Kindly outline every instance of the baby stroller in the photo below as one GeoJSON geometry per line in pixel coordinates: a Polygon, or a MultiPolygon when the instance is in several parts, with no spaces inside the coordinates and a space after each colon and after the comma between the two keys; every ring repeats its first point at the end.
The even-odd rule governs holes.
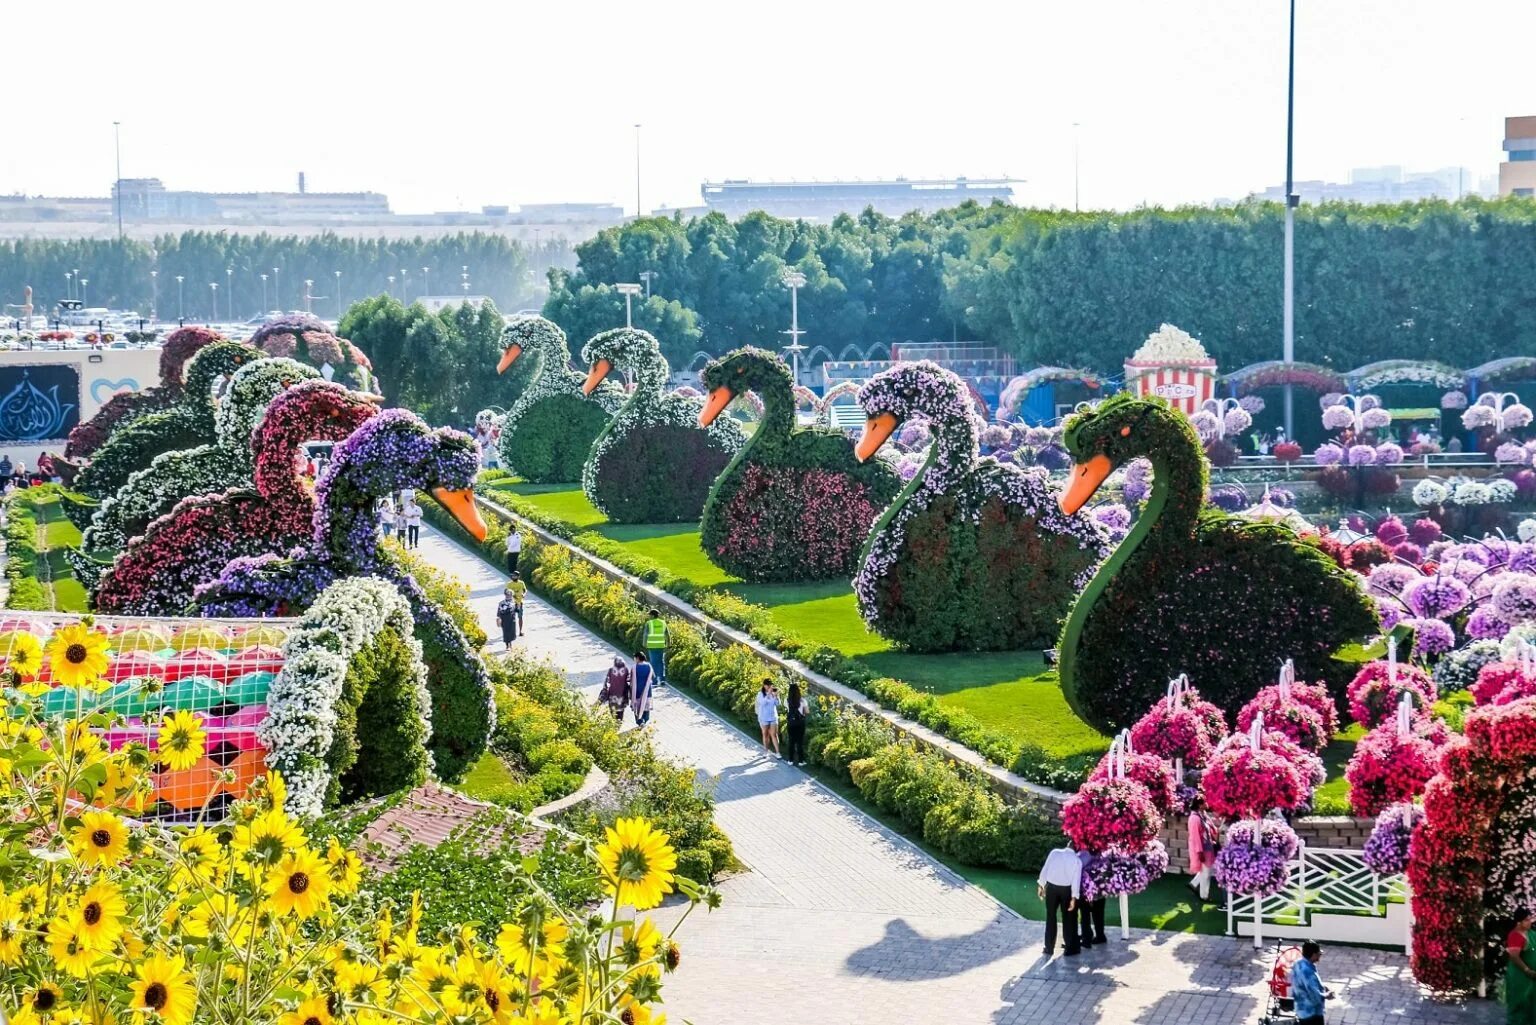
{"type": "Polygon", "coordinates": [[[1259,1025],[1282,1025],[1296,1021],[1290,983],[1290,969],[1302,956],[1300,946],[1285,946],[1277,941],[1275,963],[1268,981],[1269,997],[1266,1008],[1259,1020],[1259,1025]]]}

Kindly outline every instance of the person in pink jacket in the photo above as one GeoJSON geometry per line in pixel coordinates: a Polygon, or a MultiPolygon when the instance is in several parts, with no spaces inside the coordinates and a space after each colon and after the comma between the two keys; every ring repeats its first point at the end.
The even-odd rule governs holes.
{"type": "Polygon", "coordinates": [[[1197,797],[1191,803],[1188,819],[1188,848],[1192,878],[1188,886],[1197,893],[1202,901],[1208,900],[1212,873],[1216,851],[1216,825],[1201,800],[1197,797]]]}

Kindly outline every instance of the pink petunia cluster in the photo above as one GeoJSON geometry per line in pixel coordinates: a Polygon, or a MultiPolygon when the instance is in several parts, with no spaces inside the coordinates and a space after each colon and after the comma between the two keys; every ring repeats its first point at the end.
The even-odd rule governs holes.
{"type": "Polygon", "coordinates": [[[1156,838],[1162,826],[1162,819],[1145,787],[1131,779],[1090,779],[1063,804],[1062,811],[1062,829],[1078,849],[1098,854],[1114,847],[1129,852],[1139,851],[1156,838]]]}
{"type": "Polygon", "coordinates": [[[1347,693],[1351,717],[1369,730],[1394,717],[1402,695],[1408,694],[1419,708],[1428,708],[1435,701],[1435,688],[1432,680],[1424,671],[1408,663],[1397,662],[1394,677],[1387,661],[1378,659],[1363,666],[1348,686],[1347,693]]]}

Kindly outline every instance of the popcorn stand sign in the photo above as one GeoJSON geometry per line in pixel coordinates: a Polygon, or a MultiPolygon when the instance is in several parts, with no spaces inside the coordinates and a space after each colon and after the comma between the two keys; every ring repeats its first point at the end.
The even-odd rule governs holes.
{"type": "Polygon", "coordinates": [[[1124,365],[1126,386],[1140,396],[1156,396],[1166,399],[1176,408],[1188,415],[1193,415],[1207,399],[1213,398],[1217,366],[1197,339],[1173,325],[1163,324],[1158,331],[1151,335],[1124,365]]]}

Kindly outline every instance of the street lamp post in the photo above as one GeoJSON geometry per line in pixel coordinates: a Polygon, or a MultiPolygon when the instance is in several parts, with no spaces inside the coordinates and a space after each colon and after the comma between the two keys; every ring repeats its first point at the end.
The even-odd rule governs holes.
{"type": "Polygon", "coordinates": [[[259,273],[262,284],[262,308],[261,312],[264,319],[269,310],[268,302],[267,283],[268,277],[267,273],[259,273]]]}
{"type": "MultiPolygon", "coordinates": [[[[1294,214],[1299,198],[1294,192],[1293,183],[1295,44],[1295,23],[1296,1],[1289,0],[1289,38],[1286,171],[1284,236],[1283,307],[1283,359],[1286,364],[1294,363],[1294,214]]],[[[1294,439],[1294,393],[1292,384],[1286,383],[1283,396],[1283,418],[1287,439],[1294,439]]]]}
{"type": "Polygon", "coordinates": [[[641,161],[640,136],[641,124],[637,123],[634,125],[635,133],[636,198],[636,215],[637,219],[643,216],[643,208],[641,202],[641,161]]]}
{"type": "Polygon", "coordinates": [[[312,293],[313,279],[305,279],[305,292],[304,297],[306,314],[312,314],[312,293]]]}
{"type": "Polygon", "coordinates": [[[123,241],[124,234],[123,221],[123,206],[121,192],[121,185],[122,181],[121,170],[120,122],[113,121],[116,161],[116,172],[115,193],[117,218],[119,234],[119,242],[123,241]]]}
{"type": "Polygon", "coordinates": [[[1080,208],[1080,144],[1079,135],[1080,123],[1074,121],[1073,126],[1074,180],[1074,212],[1078,212],[1080,208]]]}
{"type": "Polygon", "coordinates": [[[211,308],[210,325],[217,320],[217,296],[218,282],[210,282],[211,308]]]}
{"type": "Polygon", "coordinates": [[[408,295],[407,289],[408,275],[407,270],[402,268],[400,272],[401,290],[401,299],[403,306],[408,295]]]}
{"type": "Polygon", "coordinates": [[[642,293],[642,286],[636,283],[618,283],[615,288],[625,297],[626,323],[627,329],[632,327],[632,298],[642,293]]]}
{"type": "MultiPolygon", "coordinates": [[[[74,267],[73,272],[75,285],[78,286],[81,279],[80,276],[80,269],[74,267]]],[[[77,297],[72,292],[71,298],[77,297]]]]}
{"type": "Polygon", "coordinates": [[[387,275],[387,293],[390,297],[394,296],[393,288],[395,279],[395,275],[387,275]]]}
{"type": "Polygon", "coordinates": [[[423,287],[424,293],[429,296],[431,295],[429,273],[429,268],[425,266],[421,268],[424,282],[423,287]]]}
{"type": "Polygon", "coordinates": [[[336,286],[337,316],[338,328],[342,317],[342,306],[341,283],[342,272],[339,269],[333,272],[336,279],[336,286]]]}
{"type": "Polygon", "coordinates": [[[798,288],[806,284],[806,278],[802,272],[788,268],[783,274],[782,281],[791,290],[792,304],[792,321],[790,330],[786,332],[791,338],[791,343],[784,348],[791,355],[794,384],[799,384],[798,356],[805,348],[800,342],[800,337],[803,333],[798,327],[798,288]]]}
{"type": "Polygon", "coordinates": [[[647,270],[640,273],[639,276],[645,284],[645,296],[647,300],[651,297],[651,282],[657,275],[655,271],[647,270]]]}
{"type": "Polygon", "coordinates": [[[81,303],[82,307],[88,307],[87,294],[88,279],[80,278],[79,280],[81,288],[81,303]]]}
{"type": "Polygon", "coordinates": [[[273,295],[274,303],[280,315],[282,312],[282,304],[280,288],[280,279],[279,277],[280,269],[277,267],[272,268],[273,280],[273,295]]]}
{"type": "Polygon", "coordinates": [[[184,295],[183,285],[184,279],[184,275],[176,275],[175,277],[178,287],[178,321],[184,320],[184,305],[183,301],[184,295]]]}
{"type": "Polygon", "coordinates": [[[232,265],[226,267],[226,306],[230,323],[235,323],[235,318],[233,311],[233,286],[232,281],[234,270],[232,265]]]}
{"type": "Polygon", "coordinates": [[[73,274],[69,271],[65,271],[66,281],[66,287],[67,291],[66,298],[70,300],[74,299],[73,278],[73,274]]]}
{"type": "Polygon", "coordinates": [[[150,272],[152,287],[152,298],[150,310],[150,319],[152,324],[157,321],[158,289],[158,270],[153,268],[150,272]]]}

